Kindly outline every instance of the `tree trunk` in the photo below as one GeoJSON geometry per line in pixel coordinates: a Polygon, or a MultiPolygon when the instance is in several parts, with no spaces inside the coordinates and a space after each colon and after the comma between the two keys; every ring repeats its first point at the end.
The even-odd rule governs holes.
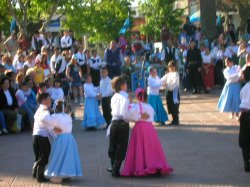
{"type": "Polygon", "coordinates": [[[239,15],[241,20],[240,23],[240,31],[244,33],[246,32],[248,17],[249,13],[247,7],[243,7],[243,6],[239,4],[238,6],[239,10],[239,15]]]}
{"type": "Polygon", "coordinates": [[[200,0],[200,9],[201,15],[200,13],[201,19],[201,26],[202,32],[210,41],[216,37],[216,0],[200,0]]]}

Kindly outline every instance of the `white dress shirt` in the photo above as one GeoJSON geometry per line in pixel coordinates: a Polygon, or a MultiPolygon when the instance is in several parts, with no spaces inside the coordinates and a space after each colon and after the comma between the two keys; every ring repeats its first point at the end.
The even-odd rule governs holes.
{"type": "Polygon", "coordinates": [[[50,116],[50,114],[49,110],[45,106],[41,104],[37,110],[34,116],[34,120],[33,135],[39,135],[45,137],[49,137],[49,136],[52,131],[54,127],[43,121],[46,116],[50,116]]]}
{"type": "Polygon", "coordinates": [[[129,104],[128,105],[129,101],[126,101],[124,113],[125,118],[130,121],[135,121],[135,122],[139,121],[154,122],[154,110],[149,104],[140,102],[141,103],[135,103],[129,104]],[[146,113],[150,116],[149,117],[148,119],[141,119],[141,114],[144,114],[142,113],[146,113]],[[140,110],[140,106],[141,104],[141,108],[140,110]],[[142,112],[139,111],[142,110],[142,112]]]}
{"type": "Polygon", "coordinates": [[[103,97],[108,97],[112,95],[113,93],[111,82],[111,80],[108,76],[106,77],[102,79],[101,78],[100,85],[100,93],[102,96],[103,97]]]}
{"type": "Polygon", "coordinates": [[[9,91],[10,90],[6,90],[5,92],[4,90],[4,93],[7,99],[7,103],[9,107],[10,106],[13,104],[13,100],[11,95],[9,91]]]}
{"type": "Polygon", "coordinates": [[[241,103],[239,107],[243,109],[247,109],[250,110],[250,82],[247,82],[243,88],[241,90],[240,95],[241,103]]]}
{"type": "Polygon", "coordinates": [[[79,51],[76,55],[77,57],[78,64],[81,66],[85,64],[86,62],[86,58],[84,52],[80,53],[79,51]]]}
{"type": "Polygon", "coordinates": [[[63,36],[61,39],[61,47],[64,48],[68,48],[72,46],[72,39],[68,34],[67,36],[63,36]]]}
{"type": "Polygon", "coordinates": [[[124,91],[120,91],[119,93],[115,93],[111,99],[111,108],[112,120],[116,120],[121,119],[125,120],[126,119],[124,115],[125,105],[125,104],[128,99],[128,94],[124,91]]]}
{"type": "Polygon", "coordinates": [[[18,89],[15,95],[18,101],[18,106],[21,107],[27,100],[27,98],[24,93],[23,90],[19,89],[18,89]]]}
{"type": "Polygon", "coordinates": [[[100,66],[102,65],[102,61],[100,57],[98,56],[94,57],[92,56],[90,61],[89,62],[90,67],[96,70],[99,70],[100,66]]]}
{"type": "Polygon", "coordinates": [[[234,83],[239,81],[241,71],[240,67],[235,65],[236,66],[228,67],[225,69],[224,69],[223,73],[225,78],[227,81],[227,83],[234,83]]]}
{"type": "Polygon", "coordinates": [[[161,78],[161,80],[164,86],[165,85],[166,85],[166,89],[170,91],[172,91],[177,87],[179,87],[179,76],[178,72],[170,72],[168,73],[161,78]]]}
{"type": "Polygon", "coordinates": [[[66,67],[66,63],[65,58],[61,55],[60,54],[56,56],[55,53],[51,58],[50,69],[51,67],[51,72],[55,73],[56,71],[55,66],[56,68],[56,63],[57,63],[61,60],[62,62],[59,70],[58,73],[63,73],[65,71],[66,67]]]}
{"type": "Polygon", "coordinates": [[[57,88],[53,87],[50,89],[50,95],[52,100],[55,101],[61,99],[65,98],[64,97],[64,93],[62,88],[61,87],[57,88]]]}
{"type": "Polygon", "coordinates": [[[54,113],[56,114],[45,116],[47,117],[44,117],[42,121],[47,124],[49,124],[49,126],[55,127],[60,129],[63,131],[60,133],[71,133],[72,131],[72,120],[71,116],[65,113],[54,113]]]}
{"type": "Polygon", "coordinates": [[[214,54],[210,53],[207,55],[204,53],[202,56],[202,60],[203,64],[211,64],[212,63],[213,55],[214,54]]]}
{"type": "Polygon", "coordinates": [[[148,95],[159,95],[159,91],[161,86],[162,86],[161,80],[158,76],[154,77],[152,77],[151,74],[148,78],[148,84],[147,91],[148,95]]]}

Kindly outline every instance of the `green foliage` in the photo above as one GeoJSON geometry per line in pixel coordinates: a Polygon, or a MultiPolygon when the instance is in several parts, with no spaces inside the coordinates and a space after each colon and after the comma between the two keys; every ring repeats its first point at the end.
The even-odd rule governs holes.
{"type": "Polygon", "coordinates": [[[139,8],[140,12],[145,16],[145,19],[146,23],[145,24],[141,26],[141,32],[142,34],[154,36],[156,40],[160,40],[161,30],[164,25],[165,25],[171,30],[173,34],[177,35],[178,34],[180,30],[179,30],[182,23],[181,19],[184,13],[184,9],[177,9],[175,8],[175,4],[176,0],[143,0],[145,1],[140,1],[139,8]]]}
{"type": "Polygon", "coordinates": [[[10,32],[10,27],[11,17],[8,10],[6,1],[0,1],[0,31],[4,31],[5,35],[8,35],[10,32]]]}
{"type": "Polygon", "coordinates": [[[69,3],[65,8],[67,17],[63,23],[63,27],[69,28],[75,31],[76,37],[82,37],[83,34],[89,34],[90,38],[88,39],[92,42],[108,42],[118,37],[118,33],[124,22],[128,16],[128,12],[130,12],[130,1],[124,0],[85,0],[83,4],[82,1],[73,1],[78,5],[75,5],[73,9],[69,3]]]}

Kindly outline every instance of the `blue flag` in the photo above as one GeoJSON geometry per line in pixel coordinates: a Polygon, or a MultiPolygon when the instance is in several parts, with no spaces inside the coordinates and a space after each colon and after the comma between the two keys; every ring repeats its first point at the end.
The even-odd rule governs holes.
{"type": "Polygon", "coordinates": [[[16,31],[16,29],[17,25],[15,20],[13,17],[11,22],[10,29],[11,34],[12,33],[16,31]]]}
{"type": "Polygon", "coordinates": [[[130,18],[127,18],[124,23],[124,24],[121,29],[120,28],[119,34],[125,34],[127,30],[130,26],[130,18]]]}

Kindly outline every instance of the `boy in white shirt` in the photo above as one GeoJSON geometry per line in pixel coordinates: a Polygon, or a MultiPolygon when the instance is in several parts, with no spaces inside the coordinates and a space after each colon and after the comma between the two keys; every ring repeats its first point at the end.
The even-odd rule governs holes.
{"type": "Polygon", "coordinates": [[[42,122],[45,117],[51,114],[49,109],[51,105],[51,99],[49,94],[47,93],[40,93],[42,94],[38,94],[37,98],[38,102],[40,105],[34,116],[35,122],[34,120],[33,137],[33,149],[35,157],[33,168],[32,172],[33,178],[37,179],[38,182],[46,182],[49,180],[44,177],[45,167],[48,163],[50,152],[51,147],[49,139],[50,133],[52,130],[57,133],[61,133],[61,129],[55,128],[47,124],[42,122]]]}
{"type": "Polygon", "coordinates": [[[110,125],[112,117],[111,112],[111,97],[113,93],[111,82],[111,80],[108,76],[108,71],[107,67],[102,67],[101,70],[101,76],[102,78],[100,82],[100,93],[102,97],[102,105],[103,115],[106,121],[107,126],[106,129],[110,125]]]}
{"type": "Polygon", "coordinates": [[[244,168],[246,172],[250,172],[250,125],[249,127],[250,123],[250,67],[245,67],[247,68],[243,71],[243,75],[246,82],[245,86],[241,89],[240,96],[241,101],[240,106],[241,113],[240,118],[240,123],[239,140],[239,144],[242,150],[242,152],[244,163],[244,168]]]}

